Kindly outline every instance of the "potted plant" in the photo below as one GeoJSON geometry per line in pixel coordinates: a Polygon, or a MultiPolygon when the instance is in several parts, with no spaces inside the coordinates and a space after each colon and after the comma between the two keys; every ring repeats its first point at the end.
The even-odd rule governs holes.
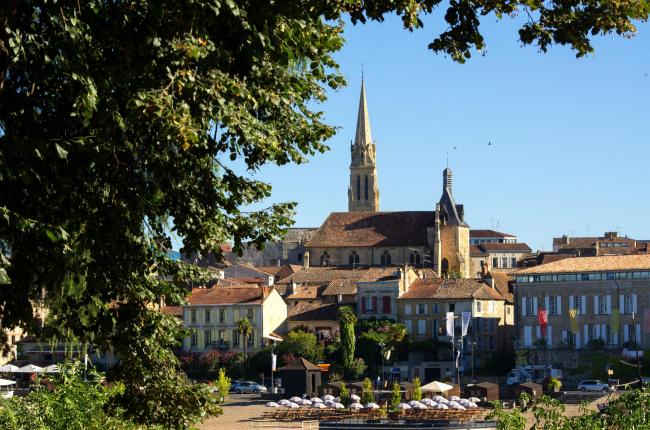
{"type": "Polygon", "coordinates": [[[544,388],[548,391],[546,392],[555,393],[559,392],[562,386],[562,382],[557,378],[549,376],[545,378],[544,383],[544,388]]]}

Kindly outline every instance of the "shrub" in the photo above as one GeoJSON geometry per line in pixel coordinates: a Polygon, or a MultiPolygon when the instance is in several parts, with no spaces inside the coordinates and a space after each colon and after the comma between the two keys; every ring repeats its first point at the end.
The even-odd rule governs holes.
{"type": "Polygon", "coordinates": [[[347,407],[351,402],[350,393],[345,384],[346,383],[341,383],[340,393],[339,398],[340,396],[340,403],[347,407]]]}
{"type": "Polygon", "coordinates": [[[419,377],[416,376],[413,381],[413,400],[420,401],[422,398],[421,383],[419,377]]]}
{"type": "Polygon", "coordinates": [[[219,375],[216,384],[219,396],[220,403],[223,403],[227,397],[230,389],[231,383],[231,378],[227,377],[224,367],[219,370],[219,375]]]}
{"type": "Polygon", "coordinates": [[[392,392],[390,396],[389,405],[391,411],[397,411],[397,407],[401,402],[401,395],[399,383],[394,382],[392,392]]]}
{"type": "Polygon", "coordinates": [[[375,399],[374,400],[373,387],[371,380],[369,378],[365,378],[363,382],[363,391],[361,399],[362,404],[374,403],[375,399]]]}

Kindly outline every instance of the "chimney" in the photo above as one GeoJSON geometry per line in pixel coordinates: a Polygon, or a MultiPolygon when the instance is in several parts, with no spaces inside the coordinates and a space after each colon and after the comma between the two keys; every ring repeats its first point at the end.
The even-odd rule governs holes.
{"type": "Polygon", "coordinates": [[[289,291],[287,295],[291,295],[295,293],[298,289],[299,288],[297,283],[293,281],[292,281],[289,286],[289,291]]]}
{"type": "Polygon", "coordinates": [[[487,262],[483,261],[481,261],[481,276],[482,278],[486,278],[488,273],[488,266],[487,262]]]}
{"type": "Polygon", "coordinates": [[[617,239],[618,237],[618,233],[616,232],[605,232],[604,236],[608,239],[612,240],[613,239],[617,239]]]}
{"type": "Polygon", "coordinates": [[[309,251],[305,251],[303,258],[303,268],[305,269],[309,269],[310,267],[310,253],[309,251]]]}

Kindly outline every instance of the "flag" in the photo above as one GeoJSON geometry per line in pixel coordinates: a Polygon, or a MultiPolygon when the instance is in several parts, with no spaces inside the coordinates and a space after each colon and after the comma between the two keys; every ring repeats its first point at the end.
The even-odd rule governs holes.
{"type": "Polygon", "coordinates": [[[577,314],[577,310],[575,309],[569,309],[569,314],[571,322],[571,331],[575,334],[579,334],[579,330],[578,323],[576,318],[577,314]]]}
{"type": "Polygon", "coordinates": [[[611,314],[611,329],[613,333],[617,333],[619,332],[620,322],[620,311],[617,307],[616,309],[612,309],[611,314]]]}
{"type": "Polygon", "coordinates": [[[462,312],[462,336],[466,336],[468,331],[469,326],[471,319],[471,312],[462,312]]]}
{"type": "Polygon", "coordinates": [[[452,312],[447,312],[446,317],[446,328],[447,336],[452,337],[454,337],[454,313],[452,312]]]}
{"type": "Polygon", "coordinates": [[[272,371],[276,371],[277,360],[277,356],[276,354],[272,354],[271,359],[272,357],[272,371]]]}
{"type": "Polygon", "coordinates": [[[548,321],[547,316],[547,310],[545,309],[539,309],[538,314],[538,319],[541,329],[542,335],[545,339],[546,338],[547,326],[548,321]]]}

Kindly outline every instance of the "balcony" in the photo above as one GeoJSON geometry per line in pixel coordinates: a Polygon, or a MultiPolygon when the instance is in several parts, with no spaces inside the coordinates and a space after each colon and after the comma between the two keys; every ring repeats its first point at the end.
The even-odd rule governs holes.
{"type": "Polygon", "coordinates": [[[216,341],[211,343],[212,348],[215,349],[221,350],[223,351],[231,349],[230,342],[221,340],[222,341],[216,341]]]}

